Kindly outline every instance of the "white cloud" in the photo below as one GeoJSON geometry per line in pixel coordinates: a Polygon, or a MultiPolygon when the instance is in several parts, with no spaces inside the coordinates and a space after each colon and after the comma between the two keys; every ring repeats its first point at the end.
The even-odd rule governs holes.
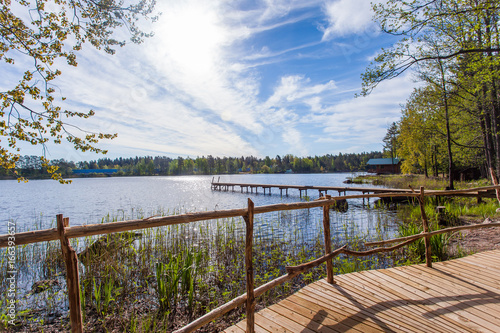
{"type": "Polygon", "coordinates": [[[319,113],[313,114],[307,117],[304,121],[314,124],[322,128],[322,136],[315,141],[322,142],[340,143],[348,140],[350,144],[362,147],[381,141],[389,125],[393,122],[398,120],[401,116],[400,104],[404,102],[409,96],[415,86],[410,73],[405,76],[399,77],[389,81],[382,82],[368,97],[350,98],[345,99],[331,106],[319,113]]]}
{"type": "Polygon", "coordinates": [[[331,91],[337,88],[335,82],[331,80],[324,84],[310,85],[311,80],[303,76],[295,75],[281,77],[280,85],[275,90],[273,95],[268,100],[265,104],[269,107],[274,107],[282,101],[291,102],[302,100],[303,98],[324,93],[326,91],[331,91]]]}
{"type": "Polygon", "coordinates": [[[290,147],[294,147],[294,149],[297,155],[301,156],[305,156],[309,155],[309,151],[306,147],[302,140],[302,136],[300,132],[295,128],[291,127],[288,127],[286,131],[283,131],[282,135],[283,141],[287,143],[290,147]]]}
{"type": "Polygon", "coordinates": [[[317,0],[264,0],[265,5],[263,11],[259,15],[259,22],[263,22],[286,16],[290,12],[317,5],[321,2],[317,0]]]}
{"type": "MultiPolygon", "coordinates": [[[[328,21],[328,26],[324,30],[323,40],[330,40],[336,37],[341,37],[353,34],[372,33],[376,30],[375,24],[372,20],[373,13],[371,7],[371,2],[367,0],[336,0],[325,4],[324,8],[328,21]]],[[[377,3],[382,1],[373,1],[377,3]]]]}
{"type": "MultiPolygon", "coordinates": [[[[381,84],[368,99],[352,99],[353,80],[344,77],[342,83],[335,78],[336,71],[330,68],[324,77],[312,62],[303,67],[292,67],[300,60],[297,52],[307,47],[318,47],[321,43],[315,20],[310,29],[317,33],[313,38],[287,44],[281,49],[274,45],[275,40],[262,40],[253,44],[262,34],[285,28],[321,13],[321,1],[270,1],[255,3],[249,10],[238,10],[233,1],[173,0],[159,2],[160,20],[154,27],[155,36],[141,45],[131,45],[117,51],[116,56],[109,56],[89,48],[83,51],[78,68],[65,68],[58,82],[69,101],[80,101],[66,106],[76,111],[96,110],[96,117],[74,123],[92,131],[120,133],[118,138],[102,147],[110,149],[110,153],[127,152],[141,155],[140,150],[178,156],[218,155],[235,156],[248,155],[261,156],[290,153],[304,156],[312,151],[321,154],[329,151],[317,152],[317,143],[336,142],[344,146],[337,151],[362,150],[362,140],[379,141],[382,128],[399,116],[398,102],[404,101],[409,93],[406,81],[399,79],[381,84]],[[285,54],[295,58],[293,63],[282,61],[285,54]],[[314,4],[316,11],[312,14],[306,9],[314,4]],[[272,73],[264,80],[267,68],[272,73]]],[[[325,31],[325,36],[333,37],[337,34],[355,33],[366,28],[369,21],[358,0],[356,6],[342,0],[324,6],[331,24],[325,31]],[[360,18],[351,18],[356,13],[360,18]]],[[[318,48],[319,52],[329,53],[318,48]]]]}

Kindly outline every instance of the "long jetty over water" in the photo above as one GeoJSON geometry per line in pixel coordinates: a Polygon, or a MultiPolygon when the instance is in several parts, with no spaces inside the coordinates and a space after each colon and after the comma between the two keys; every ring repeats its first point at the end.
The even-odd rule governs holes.
{"type": "Polygon", "coordinates": [[[336,192],[340,195],[342,194],[346,195],[347,192],[361,192],[362,194],[369,193],[412,193],[411,189],[391,189],[379,188],[357,187],[327,186],[299,185],[268,184],[229,183],[212,181],[211,186],[212,190],[225,191],[230,191],[234,192],[238,187],[241,193],[254,193],[258,194],[258,189],[261,187],[265,195],[267,190],[270,196],[272,188],[280,190],[280,195],[283,195],[283,190],[285,190],[285,195],[288,196],[288,189],[298,190],[301,198],[302,196],[303,190],[307,197],[307,190],[318,190],[321,197],[324,194],[328,194],[328,191],[336,192]]]}
{"type": "Polygon", "coordinates": [[[362,194],[369,193],[412,193],[411,189],[391,189],[379,188],[357,187],[327,186],[297,185],[269,184],[260,184],[234,183],[216,182],[212,181],[211,186],[212,190],[225,191],[230,191],[235,192],[235,188],[240,190],[241,193],[254,193],[258,194],[258,189],[262,188],[264,194],[266,194],[266,189],[270,196],[272,188],[280,190],[280,195],[283,195],[283,190],[285,190],[285,195],[288,196],[288,189],[298,190],[301,198],[303,191],[307,197],[307,190],[315,190],[319,191],[319,196],[328,194],[328,191],[336,192],[340,195],[346,195],[347,192],[361,192],[362,194]]]}
{"type": "MultiPolygon", "coordinates": [[[[220,176],[219,180],[215,182],[213,177],[211,184],[211,189],[218,191],[230,191],[234,192],[239,189],[240,193],[254,193],[258,193],[260,187],[265,196],[267,190],[268,194],[272,195],[272,189],[279,189],[281,197],[284,189],[285,195],[288,196],[288,190],[298,190],[301,198],[303,191],[306,197],[308,190],[318,191],[320,197],[328,194],[328,191],[334,192],[338,192],[338,195],[345,195],[349,192],[357,192],[362,194],[405,193],[411,194],[414,190],[408,189],[379,188],[369,187],[354,187],[332,186],[295,185],[273,184],[268,184],[220,182],[220,176]]],[[[475,197],[479,198],[484,197],[495,198],[495,193],[494,189],[486,189],[484,190],[479,190],[475,192],[459,193],[461,191],[455,191],[454,196],[462,196],[475,197]]],[[[436,195],[443,195],[441,191],[432,191],[427,190],[426,193],[436,193],[436,195]]]]}

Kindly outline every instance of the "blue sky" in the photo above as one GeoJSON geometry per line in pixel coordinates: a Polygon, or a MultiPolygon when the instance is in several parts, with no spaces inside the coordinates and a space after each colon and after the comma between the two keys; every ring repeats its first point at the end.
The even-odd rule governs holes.
{"type": "MultiPolygon", "coordinates": [[[[272,156],[290,154],[300,156],[332,154],[381,150],[383,137],[389,125],[400,118],[400,107],[409,96],[415,84],[410,74],[382,83],[368,98],[354,98],[361,88],[360,75],[380,49],[390,47],[397,39],[378,32],[377,26],[371,21],[371,9],[369,0],[293,1],[277,0],[249,1],[159,0],[158,11],[162,12],[159,21],[150,26],[156,35],[140,45],[128,45],[113,56],[86,47],[79,56],[77,68],[61,67],[63,73],[56,84],[67,99],[65,107],[75,111],[96,110],[96,116],[89,120],[77,121],[77,125],[90,131],[117,132],[119,138],[99,145],[109,150],[108,157],[156,155],[179,156],[272,156]]],[[[75,160],[96,159],[98,155],[84,154],[63,146],[48,146],[48,157],[75,160]]],[[[24,153],[40,153],[39,149],[28,148],[24,153]]]]}

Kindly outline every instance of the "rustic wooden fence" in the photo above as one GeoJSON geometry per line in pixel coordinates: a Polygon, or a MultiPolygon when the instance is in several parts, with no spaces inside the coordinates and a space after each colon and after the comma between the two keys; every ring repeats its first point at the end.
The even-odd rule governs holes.
{"type": "MultiPolygon", "coordinates": [[[[425,192],[422,186],[420,192],[404,193],[387,193],[354,195],[338,197],[327,196],[311,202],[300,202],[288,204],[277,204],[255,207],[253,202],[248,198],[248,208],[194,213],[171,216],[149,218],[99,224],[69,227],[69,218],[57,215],[57,228],[18,233],[15,237],[15,246],[54,240],[60,240],[67,273],[67,283],[70,312],[71,332],[83,332],[83,324],[80,303],[78,265],[78,260],[74,249],[70,246],[69,239],[74,238],[128,231],[223,218],[243,217],[246,225],[245,263],[246,269],[246,293],[215,309],[175,332],[192,332],[197,329],[233,309],[246,303],[247,327],[247,332],[254,332],[254,315],[256,298],[274,287],[284,283],[305,272],[326,262],[327,276],[327,283],[334,283],[332,259],[341,254],[356,256],[365,256],[383,252],[390,252],[423,238],[425,242],[427,266],[432,267],[430,244],[430,237],[434,235],[462,230],[489,227],[499,227],[500,223],[481,224],[455,227],[429,232],[427,219],[424,208],[424,196],[431,196],[479,195],[484,191],[500,189],[500,185],[465,190],[425,192]],[[253,221],[256,214],[280,211],[315,208],[322,207],[323,211],[323,218],[325,255],[313,261],[296,266],[286,268],[287,274],[273,280],[257,288],[254,287],[252,256],[253,238],[253,221]],[[416,235],[377,242],[366,243],[365,246],[383,245],[398,242],[402,243],[389,247],[382,247],[364,251],[352,251],[343,246],[333,251],[331,249],[330,222],[330,207],[338,200],[365,198],[373,197],[414,197],[420,204],[422,215],[423,232],[416,235]]],[[[0,247],[12,246],[12,235],[0,235],[0,247]]]]}

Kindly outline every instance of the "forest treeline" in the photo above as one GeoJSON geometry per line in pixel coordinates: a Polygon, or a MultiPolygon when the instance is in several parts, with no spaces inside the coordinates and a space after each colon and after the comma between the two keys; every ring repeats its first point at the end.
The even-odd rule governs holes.
{"type": "MultiPolygon", "coordinates": [[[[300,173],[343,172],[365,171],[367,161],[372,158],[381,158],[383,154],[379,152],[361,153],[355,153],[306,157],[297,157],[289,154],[282,156],[260,158],[252,156],[244,157],[214,157],[210,155],[195,158],[183,157],[172,158],[164,156],[151,156],[127,158],[120,157],[115,159],[103,158],[97,160],[74,162],[61,159],[51,160],[50,164],[58,167],[58,171],[66,178],[75,176],[73,170],[77,169],[81,170],[112,169],[118,170],[113,175],[122,176],[183,175],[202,175],[248,173],[283,173],[287,172],[300,173]]],[[[16,164],[17,176],[12,171],[0,170],[0,175],[4,177],[46,178],[50,177],[43,166],[38,156],[22,156],[16,164]]]]}
{"type": "Polygon", "coordinates": [[[368,93],[384,80],[396,77],[411,68],[415,77],[421,84],[408,99],[402,110],[401,119],[391,125],[384,140],[385,147],[402,160],[402,171],[406,173],[423,173],[427,175],[437,175],[442,172],[448,174],[450,188],[454,188],[453,181],[462,173],[479,173],[484,177],[500,176],[500,4],[499,0],[460,1],[454,0],[432,1],[423,0],[405,1],[389,0],[385,3],[374,5],[375,17],[384,32],[403,37],[394,47],[382,50],[363,76],[365,93],[368,93]]]}

